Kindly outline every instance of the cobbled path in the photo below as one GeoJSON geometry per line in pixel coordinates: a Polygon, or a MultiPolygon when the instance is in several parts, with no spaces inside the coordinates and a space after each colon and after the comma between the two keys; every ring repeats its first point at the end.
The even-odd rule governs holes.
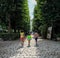
{"type": "Polygon", "coordinates": [[[39,39],[38,40],[38,45],[40,46],[36,47],[35,44],[35,42],[33,38],[31,41],[31,47],[27,47],[28,42],[26,41],[28,40],[25,41],[24,46],[25,47],[21,48],[21,44],[19,40],[15,41],[0,41],[0,58],[60,58],[60,42],[56,41],[58,42],[54,41],[47,40],[39,39]]]}

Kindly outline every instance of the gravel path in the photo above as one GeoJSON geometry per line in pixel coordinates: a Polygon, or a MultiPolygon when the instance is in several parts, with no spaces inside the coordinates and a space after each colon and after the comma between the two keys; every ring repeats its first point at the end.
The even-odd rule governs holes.
{"type": "Polygon", "coordinates": [[[60,42],[58,42],[47,40],[38,39],[38,45],[40,46],[36,47],[35,46],[35,42],[33,38],[31,41],[31,47],[27,47],[28,42],[26,41],[28,40],[25,41],[24,46],[22,49],[21,46],[20,41],[16,40],[18,41],[1,41],[0,44],[0,58],[60,58],[60,42]]]}

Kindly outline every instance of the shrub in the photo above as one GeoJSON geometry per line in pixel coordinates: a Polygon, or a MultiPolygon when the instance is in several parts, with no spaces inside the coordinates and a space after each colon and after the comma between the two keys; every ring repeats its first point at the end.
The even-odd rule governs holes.
{"type": "Polygon", "coordinates": [[[46,38],[47,36],[47,25],[45,24],[43,25],[40,26],[40,27],[42,38],[46,38]]]}
{"type": "Polygon", "coordinates": [[[19,33],[9,33],[11,34],[7,33],[0,33],[0,39],[1,37],[4,41],[7,40],[17,40],[19,37],[19,33]]]}
{"type": "Polygon", "coordinates": [[[60,34],[57,34],[57,37],[60,37],[60,34]]]}

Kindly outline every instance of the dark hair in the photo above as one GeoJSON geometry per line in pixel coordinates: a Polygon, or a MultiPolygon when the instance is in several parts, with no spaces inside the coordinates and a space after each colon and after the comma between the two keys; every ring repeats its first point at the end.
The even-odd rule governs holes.
{"type": "Polygon", "coordinates": [[[30,35],[30,33],[27,34],[30,35]]]}
{"type": "Polygon", "coordinates": [[[35,33],[39,31],[35,30],[35,33]]]}
{"type": "Polygon", "coordinates": [[[21,32],[24,32],[22,29],[21,32]]]}

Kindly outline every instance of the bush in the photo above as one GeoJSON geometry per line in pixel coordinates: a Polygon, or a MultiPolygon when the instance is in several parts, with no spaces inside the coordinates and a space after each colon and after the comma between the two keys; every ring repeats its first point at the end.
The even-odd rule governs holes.
{"type": "Polygon", "coordinates": [[[7,33],[0,33],[0,39],[1,37],[4,41],[7,40],[17,40],[19,37],[19,33],[9,33],[11,34],[7,33]]]}
{"type": "Polygon", "coordinates": [[[47,36],[47,25],[45,24],[43,25],[40,26],[40,27],[42,38],[46,38],[47,36]]]}
{"type": "Polygon", "coordinates": [[[60,37],[60,34],[57,34],[57,37],[60,37]]]}

